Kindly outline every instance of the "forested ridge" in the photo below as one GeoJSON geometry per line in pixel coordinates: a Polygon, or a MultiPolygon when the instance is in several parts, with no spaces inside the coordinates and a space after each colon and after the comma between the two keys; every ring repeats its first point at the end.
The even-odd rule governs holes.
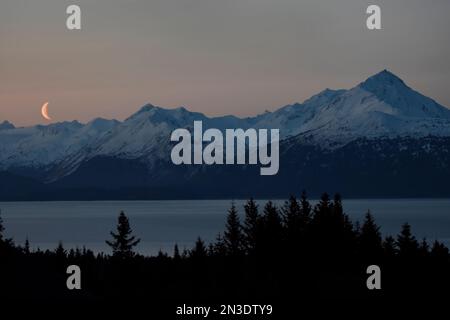
{"type": "Polygon", "coordinates": [[[193,248],[181,250],[176,244],[172,252],[161,252],[156,256],[144,256],[135,252],[140,236],[133,234],[131,223],[124,212],[119,214],[117,227],[106,240],[112,253],[95,253],[87,248],[66,249],[61,242],[55,250],[31,250],[29,242],[18,244],[5,237],[3,224],[0,219],[0,295],[3,299],[29,301],[86,301],[107,303],[120,300],[179,301],[184,303],[195,301],[222,303],[226,301],[255,302],[269,302],[293,299],[331,299],[386,300],[413,297],[447,297],[450,284],[450,257],[448,248],[439,242],[415,238],[409,224],[405,223],[397,235],[383,237],[373,216],[369,211],[362,222],[352,221],[345,212],[341,198],[338,194],[332,199],[325,193],[314,207],[303,193],[299,199],[292,196],[280,208],[270,201],[260,206],[252,199],[248,200],[243,208],[237,208],[232,202],[226,219],[224,230],[213,243],[206,243],[199,236],[193,248]],[[68,290],[66,286],[68,265],[78,265],[82,273],[82,290],[68,290]],[[381,271],[381,290],[369,290],[366,285],[368,265],[378,265],[381,271]],[[237,210],[243,210],[245,214],[241,220],[237,210]]]}

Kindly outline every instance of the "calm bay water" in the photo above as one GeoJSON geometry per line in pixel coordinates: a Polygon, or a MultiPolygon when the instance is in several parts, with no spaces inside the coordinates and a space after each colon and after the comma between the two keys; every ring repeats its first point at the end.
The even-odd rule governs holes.
{"type": "MultiPolygon", "coordinates": [[[[95,251],[111,252],[104,241],[110,238],[109,232],[115,229],[118,213],[123,209],[130,219],[133,230],[142,240],[137,249],[141,253],[154,254],[161,250],[172,253],[174,244],[178,243],[180,249],[191,248],[198,235],[208,242],[215,239],[217,233],[223,230],[227,211],[231,201],[223,200],[184,200],[182,201],[137,201],[53,202],[0,202],[7,237],[13,238],[16,243],[23,244],[27,236],[33,248],[54,249],[61,240],[66,248],[72,248],[85,246],[95,251]]],[[[416,237],[420,239],[424,237],[430,240],[440,240],[450,247],[450,199],[372,199],[368,200],[344,200],[344,208],[354,221],[361,220],[369,208],[372,212],[384,235],[397,235],[403,222],[409,222],[416,237]]],[[[242,216],[244,201],[236,201],[239,212],[242,216]]],[[[266,201],[258,200],[260,209],[266,201]]],[[[284,201],[274,201],[281,205],[284,201]]]]}

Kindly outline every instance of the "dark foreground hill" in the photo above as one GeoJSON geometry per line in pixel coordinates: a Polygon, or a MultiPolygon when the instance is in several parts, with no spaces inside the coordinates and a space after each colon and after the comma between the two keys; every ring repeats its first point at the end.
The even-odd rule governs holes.
{"type": "Polygon", "coordinates": [[[28,306],[32,304],[53,308],[64,305],[77,309],[88,304],[104,307],[106,311],[130,312],[136,307],[145,308],[153,315],[160,312],[166,315],[162,319],[174,318],[177,305],[209,305],[219,309],[222,304],[272,305],[274,309],[273,319],[284,319],[281,314],[289,312],[290,316],[301,314],[313,305],[318,311],[337,305],[336,312],[353,312],[359,304],[367,304],[378,310],[392,304],[419,302],[423,306],[435,304],[449,299],[450,273],[450,257],[448,248],[438,242],[431,243],[415,238],[408,223],[404,225],[397,236],[383,238],[370,212],[361,223],[352,222],[345,213],[339,195],[332,200],[325,194],[313,209],[304,194],[300,200],[291,197],[281,209],[270,202],[260,208],[251,200],[245,204],[245,220],[240,222],[233,204],[229,210],[224,231],[214,243],[206,244],[199,237],[193,249],[180,251],[176,245],[172,254],[160,252],[158,256],[149,257],[135,254],[133,250],[139,239],[134,235],[125,213],[119,216],[117,228],[108,239],[113,254],[95,254],[88,249],[67,249],[61,244],[53,251],[31,251],[28,243],[20,246],[5,238],[0,220],[0,299],[3,306],[18,303],[28,306]],[[70,264],[81,268],[81,290],[68,290],[66,283],[69,276],[66,271],[70,264]],[[135,306],[131,309],[123,309],[129,305],[135,306]],[[377,278],[370,278],[377,271],[377,278]]]}

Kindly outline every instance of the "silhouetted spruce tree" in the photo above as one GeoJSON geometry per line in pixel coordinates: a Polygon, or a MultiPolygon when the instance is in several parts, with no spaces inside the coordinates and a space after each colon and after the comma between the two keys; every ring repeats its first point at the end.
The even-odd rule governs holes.
{"type": "Polygon", "coordinates": [[[319,202],[314,208],[313,212],[312,225],[314,228],[315,233],[322,233],[325,229],[329,229],[331,210],[331,204],[329,196],[327,193],[323,193],[319,202]]]}
{"type": "Polygon", "coordinates": [[[136,237],[132,235],[132,230],[130,226],[129,221],[124,212],[120,212],[118,219],[117,233],[112,232],[110,233],[113,238],[113,241],[106,241],[107,244],[112,248],[113,252],[113,257],[123,259],[130,258],[134,256],[133,248],[140,242],[140,239],[136,239],[136,237]]]}
{"type": "Polygon", "coordinates": [[[76,247],[75,252],[75,258],[79,259],[80,257],[81,259],[82,253],[81,251],[80,248],[76,247]]]}
{"type": "Polygon", "coordinates": [[[72,248],[71,248],[68,253],[68,255],[67,255],[69,260],[73,261],[75,258],[75,250],[72,248]]]}
{"type": "Polygon", "coordinates": [[[157,258],[162,259],[164,260],[168,258],[168,254],[167,253],[162,251],[162,250],[161,248],[158,252],[157,258]]]}
{"type": "Polygon", "coordinates": [[[178,260],[177,261],[181,259],[181,257],[178,246],[179,245],[175,244],[174,249],[174,256],[173,254],[174,260],[178,260]]]}
{"type": "Polygon", "coordinates": [[[313,208],[308,200],[306,191],[302,191],[301,197],[299,201],[300,209],[300,217],[299,236],[296,240],[298,241],[297,245],[299,246],[299,250],[301,250],[303,255],[310,256],[310,249],[313,249],[311,245],[312,240],[311,235],[312,230],[311,229],[311,225],[313,208]]]}
{"type": "Polygon", "coordinates": [[[314,206],[312,219],[310,225],[311,250],[310,251],[314,256],[319,257],[322,259],[329,257],[327,252],[331,250],[328,246],[332,239],[331,230],[330,220],[331,212],[330,205],[331,205],[329,197],[327,193],[323,193],[319,202],[314,206]]]}
{"type": "Polygon", "coordinates": [[[3,232],[4,234],[5,229],[3,225],[3,220],[1,214],[1,209],[0,211],[0,242],[3,242],[4,241],[4,237],[3,232]]]}
{"type": "Polygon", "coordinates": [[[348,215],[344,213],[342,202],[342,199],[339,193],[336,193],[334,197],[333,201],[331,205],[331,225],[334,230],[331,234],[335,237],[331,241],[335,244],[330,246],[335,250],[335,254],[340,254],[343,260],[347,260],[351,257],[353,257],[356,250],[356,234],[354,230],[352,222],[348,215]]]}
{"type": "Polygon", "coordinates": [[[28,237],[27,237],[25,241],[24,247],[23,251],[25,255],[29,255],[30,253],[30,245],[28,237]]]}
{"type": "Polygon", "coordinates": [[[380,258],[381,258],[383,253],[382,240],[380,229],[376,224],[374,219],[369,209],[365,216],[365,219],[361,228],[358,239],[359,245],[360,253],[365,260],[369,259],[376,262],[380,258]]]}
{"type": "Polygon", "coordinates": [[[58,259],[63,260],[66,258],[67,254],[66,250],[65,250],[62,242],[60,241],[59,240],[57,248],[55,250],[55,255],[58,259]]]}
{"type": "Polygon", "coordinates": [[[449,255],[449,249],[443,244],[438,241],[434,241],[432,248],[431,247],[430,255],[434,261],[437,261],[443,263],[449,263],[450,256],[449,255]]]}
{"type": "Polygon", "coordinates": [[[190,255],[192,258],[197,259],[201,259],[207,256],[207,250],[204,242],[199,236],[198,238],[193,249],[191,250],[190,255]]]}
{"type": "Polygon", "coordinates": [[[0,257],[3,256],[8,256],[13,253],[15,249],[14,244],[12,240],[4,237],[4,233],[5,229],[3,225],[3,221],[1,215],[1,209],[0,212],[0,257]]]}
{"type": "Polygon", "coordinates": [[[426,238],[423,238],[419,246],[419,255],[423,258],[427,258],[429,255],[429,246],[427,241],[426,238]]]}
{"type": "Polygon", "coordinates": [[[231,256],[240,256],[243,252],[243,241],[244,239],[241,228],[242,229],[237,211],[234,203],[232,203],[231,207],[228,212],[226,227],[224,234],[224,241],[226,249],[227,254],[231,256]]]}
{"type": "Polygon", "coordinates": [[[189,250],[185,248],[184,248],[181,255],[182,259],[187,259],[190,255],[190,250],[189,250]]]}
{"type": "Polygon", "coordinates": [[[399,252],[399,256],[404,257],[414,257],[417,255],[418,251],[418,243],[414,236],[412,234],[410,225],[406,222],[402,227],[400,234],[397,237],[397,245],[399,252]]]}
{"type": "Polygon", "coordinates": [[[256,250],[257,245],[258,241],[258,236],[260,232],[260,218],[258,210],[258,206],[252,198],[244,205],[245,215],[245,219],[243,229],[244,239],[244,243],[245,249],[248,254],[253,254],[256,250]]]}
{"type": "Polygon", "coordinates": [[[83,248],[82,255],[83,259],[87,260],[91,260],[95,259],[95,255],[93,251],[89,249],[87,249],[84,245],[83,248]]]}
{"type": "Polygon", "coordinates": [[[283,232],[282,220],[277,207],[273,203],[272,201],[268,201],[264,207],[263,226],[262,240],[263,242],[263,252],[269,255],[277,255],[280,251],[283,232]]]}
{"type": "Polygon", "coordinates": [[[216,240],[214,244],[214,255],[216,256],[223,257],[226,255],[227,251],[226,247],[225,242],[221,234],[222,233],[219,233],[216,238],[216,240]]]}
{"type": "Polygon", "coordinates": [[[13,246],[12,239],[5,238],[4,235],[5,228],[3,224],[3,220],[1,215],[2,213],[0,208],[0,243],[2,243],[7,246],[13,246]]]}
{"type": "Polygon", "coordinates": [[[286,230],[286,238],[288,246],[292,248],[296,245],[300,237],[302,230],[302,223],[301,208],[295,196],[291,195],[288,201],[285,202],[282,208],[282,214],[284,226],[286,230]]]}
{"type": "Polygon", "coordinates": [[[356,237],[358,237],[361,231],[361,226],[359,221],[356,221],[354,224],[354,232],[356,237]]]}
{"type": "Polygon", "coordinates": [[[300,200],[301,218],[301,222],[305,229],[306,229],[311,220],[312,212],[312,207],[309,201],[308,202],[306,191],[303,191],[300,200]]]}
{"type": "Polygon", "coordinates": [[[320,255],[322,259],[338,259],[343,262],[348,262],[350,257],[354,257],[356,239],[356,235],[351,221],[348,216],[343,211],[341,198],[339,194],[335,195],[332,203],[327,193],[324,193],[319,202],[314,208],[314,214],[310,225],[311,232],[313,253],[320,255]]]}
{"type": "Polygon", "coordinates": [[[391,236],[387,236],[383,242],[382,247],[383,245],[383,249],[384,255],[388,258],[393,258],[397,253],[397,248],[395,239],[391,236]]]}
{"type": "Polygon", "coordinates": [[[207,255],[211,257],[214,257],[215,255],[215,247],[214,243],[209,243],[208,246],[207,251],[207,255]]]}

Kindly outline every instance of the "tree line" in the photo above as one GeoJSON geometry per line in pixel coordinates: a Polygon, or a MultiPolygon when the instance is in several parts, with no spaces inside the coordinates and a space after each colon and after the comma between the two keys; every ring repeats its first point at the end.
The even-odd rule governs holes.
{"type": "Polygon", "coordinates": [[[403,225],[398,235],[383,237],[373,215],[368,210],[362,223],[352,221],[344,210],[341,197],[338,193],[332,199],[325,192],[317,204],[313,206],[304,191],[299,198],[292,196],[279,207],[270,200],[261,207],[252,199],[248,200],[243,207],[244,213],[242,221],[234,202],[229,208],[224,229],[213,242],[207,243],[199,237],[191,249],[181,251],[176,244],[173,253],[159,252],[158,256],[144,256],[134,251],[140,240],[133,232],[128,218],[123,211],[119,214],[117,226],[106,242],[111,248],[112,254],[96,253],[86,248],[66,250],[60,242],[55,250],[31,250],[28,239],[22,247],[4,236],[4,228],[0,216],[0,275],[5,285],[0,290],[0,294],[14,296],[30,286],[40,286],[46,295],[63,299],[78,295],[83,298],[102,299],[111,296],[121,296],[126,292],[132,298],[148,296],[147,287],[158,288],[158,298],[163,293],[174,299],[186,297],[257,297],[288,298],[288,293],[295,289],[298,296],[349,297],[360,299],[368,297],[385,298],[398,294],[415,295],[427,292],[443,292],[450,284],[450,256],[448,248],[439,241],[429,242],[425,239],[416,239],[408,222],[403,225]],[[79,293],[66,292],[63,283],[65,267],[71,264],[79,265],[83,271],[83,290],[79,293]],[[383,292],[369,292],[365,286],[366,266],[379,265],[382,271],[383,292]]]}

